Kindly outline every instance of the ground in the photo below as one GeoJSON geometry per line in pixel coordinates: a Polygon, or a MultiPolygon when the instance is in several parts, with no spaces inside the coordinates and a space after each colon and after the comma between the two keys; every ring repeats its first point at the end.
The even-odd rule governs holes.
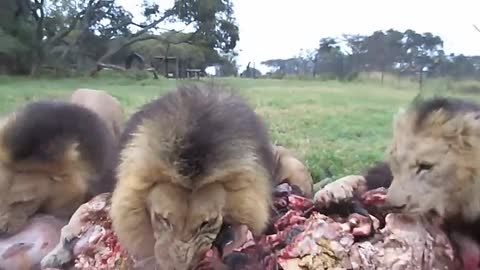
{"type": "MultiPolygon", "coordinates": [[[[350,174],[358,174],[374,162],[382,159],[391,134],[391,122],[394,113],[419,93],[418,86],[414,83],[387,79],[382,87],[378,80],[365,80],[345,83],[336,81],[253,79],[228,78],[213,80],[231,85],[251,101],[254,107],[266,120],[274,140],[292,149],[308,167],[316,182],[328,177],[335,179],[350,174]]],[[[53,79],[31,79],[23,77],[0,77],[0,113],[6,113],[24,102],[41,98],[65,97],[78,88],[91,88],[105,90],[119,99],[125,108],[127,114],[131,114],[139,106],[158,95],[174,88],[177,83],[188,82],[163,79],[157,80],[150,79],[138,80],[117,75],[108,74],[97,78],[53,79]]],[[[470,98],[480,100],[480,94],[460,90],[473,88],[464,83],[439,80],[428,82],[423,91],[428,94],[437,93],[470,98]]]]}

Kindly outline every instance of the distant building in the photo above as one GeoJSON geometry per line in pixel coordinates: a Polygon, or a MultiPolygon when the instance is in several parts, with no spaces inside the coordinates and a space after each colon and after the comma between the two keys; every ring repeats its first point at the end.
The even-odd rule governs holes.
{"type": "Polygon", "coordinates": [[[214,66],[210,66],[206,68],[205,69],[205,73],[209,76],[215,76],[221,72],[221,67],[218,65],[212,65],[214,66]]]}

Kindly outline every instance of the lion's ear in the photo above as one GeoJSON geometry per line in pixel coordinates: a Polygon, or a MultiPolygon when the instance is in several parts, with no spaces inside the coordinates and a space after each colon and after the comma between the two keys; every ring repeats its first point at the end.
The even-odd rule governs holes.
{"type": "Polygon", "coordinates": [[[403,128],[405,123],[406,109],[404,108],[399,108],[399,109],[395,115],[394,113],[393,120],[393,128],[394,132],[398,130],[404,129],[403,128]]]}
{"type": "Polygon", "coordinates": [[[454,139],[459,142],[464,146],[470,146],[478,144],[478,140],[480,137],[480,113],[475,112],[464,114],[449,120],[443,124],[442,129],[444,136],[450,138],[454,139]]]}
{"type": "Polygon", "coordinates": [[[463,136],[474,136],[478,137],[480,134],[480,112],[471,112],[473,113],[468,113],[462,116],[462,121],[461,132],[458,133],[462,135],[463,136]]]}
{"type": "Polygon", "coordinates": [[[400,108],[397,112],[397,113],[393,115],[393,122],[392,120],[393,126],[393,139],[390,143],[390,144],[387,148],[385,154],[387,157],[393,153],[395,146],[395,141],[398,135],[399,136],[403,136],[401,135],[402,133],[400,132],[407,130],[406,127],[408,121],[407,118],[407,112],[405,108],[400,108]]]}
{"type": "Polygon", "coordinates": [[[453,118],[445,122],[441,125],[442,134],[446,137],[458,137],[468,133],[468,129],[467,120],[463,114],[462,116],[456,117],[453,118]]]}

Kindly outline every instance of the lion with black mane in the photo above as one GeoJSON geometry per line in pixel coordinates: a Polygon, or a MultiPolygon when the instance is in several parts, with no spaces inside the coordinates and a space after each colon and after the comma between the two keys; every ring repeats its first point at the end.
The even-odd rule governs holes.
{"type": "Polygon", "coordinates": [[[113,193],[111,212],[113,227],[120,241],[132,255],[145,258],[154,256],[162,269],[190,269],[211,246],[225,223],[235,226],[247,226],[256,235],[260,235],[269,223],[272,206],[274,156],[267,128],[251,107],[240,97],[222,88],[203,85],[191,85],[180,87],[145,105],[128,120],[121,141],[121,149],[119,163],[117,167],[117,184],[113,193]]]}
{"type": "Polygon", "coordinates": [[[104,122],[93,112],[83,107],[68,102],[58,101],[35,101],[22,106],[15,111],[5,116],[0,123],[0,234],[5,235],[11,235],[17,233],[27,224],[29,217],[37,213],[43,213],[67,220],[80,205],[84,203],[97,194],[111,190],[114,182],[108,176],[114,147],[112,138],[104,122]]]}

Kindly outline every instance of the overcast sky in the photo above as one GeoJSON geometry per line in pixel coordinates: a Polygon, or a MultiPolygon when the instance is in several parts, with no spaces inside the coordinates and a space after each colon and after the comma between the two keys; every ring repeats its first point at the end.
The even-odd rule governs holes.
{"type": "MultiPolygon", "coordinates": [[[[386,30],[390,28],[403,31],[409,28],[419,32],[431,32],[443,38],[445,51],[449,53],[472,55],[480,55],[480,33],[475,31],[472,25],[477,24],[480,28],[480,0],[397,0],[393,1],[379,0],[263,0],[233,0],[235,7],[235,14],[240,30],[240,41],[237,47],[240,51],[239,62],[243,69],[249,61],[256,62],[256,67],[264,71],[259,65],[261,61],[274,58],[287,58],[296,54],[302,49],[312,49],[318,46],[320,38],[331,36],[339,36],[344,33],[351,34],[370,34],[377,29],[386,30]]],[[[139,13],[136,4],[142,0],[120,0],[134,15],[139,13]]],[[[173,0],[157,0],[161,6],[169,6],[173,4],[173,0]]]]}

